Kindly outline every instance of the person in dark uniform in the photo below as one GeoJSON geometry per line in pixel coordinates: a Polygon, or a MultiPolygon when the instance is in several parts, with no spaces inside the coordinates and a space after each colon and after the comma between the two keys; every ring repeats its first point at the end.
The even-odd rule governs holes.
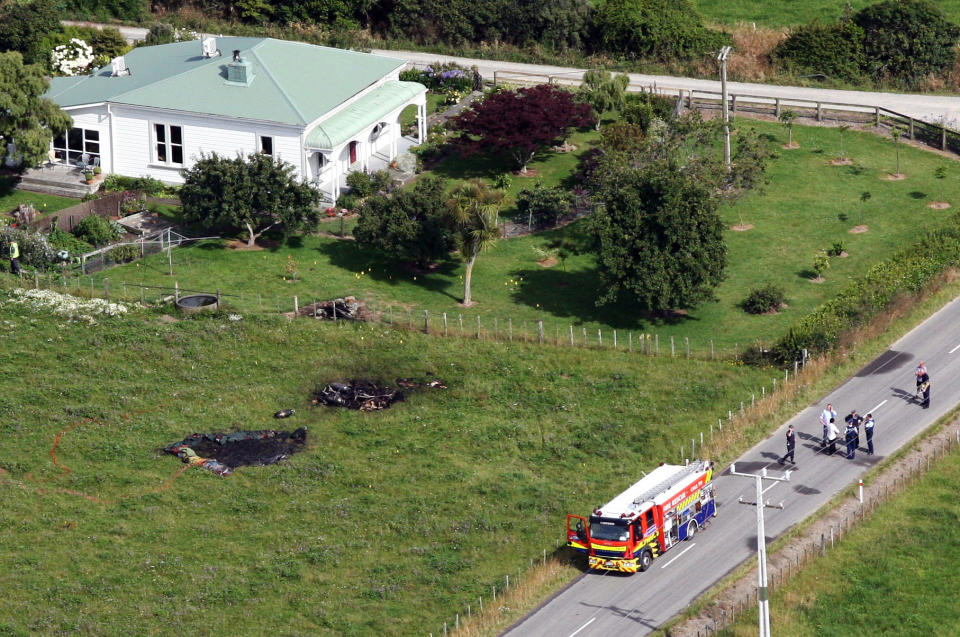
{"type": "Polygon", "coordinates": [[[917,392],[916,390],[915,397],[919,398],[921,391],[921,387],[923,383],[929,381],[929,376],[924,361],[921,360],[915,371],[917,392]]]}
{"type": "Polygon", "coordinates": [[[856,410],[853,410],[849,415],[844,418],[846,422],[853,425],[855,433],[855,447],[859,448],[860,438],[859,440],[860,427],[863,421],[863,417],[859,416],[856,410]]]}
{"type": "Polygon", "coordinates": [[[866,434],[867,446],[867,453],[872,456],[874,452],[873,436],[875,423],[872,414],[868,413],[864,422],[864,429],[866,434]]]}
{"type": "Polygon", "coordinates": [[[855,459],[855,452],[857,448],[857,431],[852,422],[853,421],[848,421],[845,430],[845,437],[847,452],[846,459],[855,459]]]}
{"type": "Polygon", "coordinates": [[[796,465],[794,456],[795,450],[795,441],[796,439],[794,425],[789,425],[786,434],[786,440],[787,450],[785,455],[779,459],[779,464],[784,464],[789,456],[789,458],[791,463],[796,465]]]}
{"type": "Polygon", "coordinates": [[[927,409],[930,405],[930,381],[926,380],[921,386],[921,392],[922,396],[921,407],[927,409]]]}

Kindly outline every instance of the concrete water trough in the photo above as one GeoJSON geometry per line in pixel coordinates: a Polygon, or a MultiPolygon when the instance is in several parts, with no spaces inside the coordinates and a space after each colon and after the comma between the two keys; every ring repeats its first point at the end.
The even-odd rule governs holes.
{"type": "Polygon", "coordinates": [[[201,312],[215,311],[219,309],[219,303],[218,296],[214,294],[195,294],[181,297],[176,301],[176,305],[179,310],[186,314],[191,314],[201,312]]]}

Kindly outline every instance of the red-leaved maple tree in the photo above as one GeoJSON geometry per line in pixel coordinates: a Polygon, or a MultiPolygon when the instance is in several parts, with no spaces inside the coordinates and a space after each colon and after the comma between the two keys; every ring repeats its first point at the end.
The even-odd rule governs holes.
{"type": "Polygon", "coordinates": [[[520,172],[526,172],[526,165],[533,157],[537,150],[556,140],[565,138],[570,128],[592,126],[594,117],[590,105],[577,102],[572,92],[551,84],[542,84],[533,87],[501,91],[490,95],[452,120],[452,129],[462,132],[459,143],[464,154],[473,154],[494,151],[507,151],[515,159],[520,172]]]}

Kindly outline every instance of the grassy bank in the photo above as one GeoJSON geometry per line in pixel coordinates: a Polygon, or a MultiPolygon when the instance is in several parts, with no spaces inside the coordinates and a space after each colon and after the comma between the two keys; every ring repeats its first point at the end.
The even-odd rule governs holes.
{"type": "MultiPolygon", "coordinates": [[[[805,2],[794,2],[790,0],[764,0],[760,2],[748,0],[695,0],[694,4],[698,10],[708,23],[731,26],[742,23],[768,27],[788,27],[811,23],[815,21],[829,22],[842,17],[845,5],[856,11],[875,3],[875,0],[851,0],[846,3],[839,3],[828,0],[809,0],[805,2]]],[[[935,3],[944,13],[949,21],[960,24],[960,3],[956,0],[940,0],[935,3]]]]}
{"type": "Polygon", "coordinates": [[[218,317],[169,323],[150,313],[136,313],[89,328],[33,314],[7,302],[0,309],[1,367],[19,372],[0,400],[7,417],[1,426],[7,450],[0,462],[4,572],[0,625],[9,635],[84,630],[97,634],[198,632],[229,624],[232,633],[348,635],[437,633],[442,622],[545,550],[551,551],[561,534],[563,513],[587,509],[663,459],[675,460],[677,447],[752,392],[768,372],[727,364],[428,338],[366,326],[323,326],[311,321],[218,317]],[[192,432],[276,427],[272,412],[289,406],[298,412],[282,425],[310,430],[308,449],[280,465],[242,469],[224,480],[156,451],[192,432]],[[387,412],[363,413],[312,408],[307,397],[316,384],[355,377],[394,378],[427,375],[442,377],[450,389],[416,393],[387,412]]]}

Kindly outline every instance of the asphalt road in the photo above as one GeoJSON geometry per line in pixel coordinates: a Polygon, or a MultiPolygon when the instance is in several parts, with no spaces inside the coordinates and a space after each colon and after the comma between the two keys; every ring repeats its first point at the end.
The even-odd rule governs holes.
{"type": "MultiPolygon", "coordinates": [[[[960,392],[960,297],[956,298],[818,403],[810,406],[783,425],[771,437],[744,454],[736,463],[737,471],[755,473],[765,466],[772,475],[780,476],[784,468],[794,468],[789,482],[767,482],[766,501],[776,504],[782,501],[785,509],[765,508],[765,530],[768,543],[820,508],[841,490],[854,484],[872,466],[901,447],[953,407],[960,392]],[[876,421],[874,440],[876,455],[866,455],[865,438],[861,432],[861,449],[851,461],[841,455],[827,456],[818,447],[823,432],[817,417],[827,402],[834,403],[842,435],[842,417],[854,408],[862,415],[872,411],[876,421]],[[913,399],[915,388],[914,369],[920,359],[925,360],[931,377],[931,407],[923,410],[913,399]],[[778,459],[785,451],[785,429],[791,423],[797,430],[796,467],[778,465],[778,459]]],[[[740,496],[750,503],[755,500],[755,480],[732,476],[725,470],[716,478],[719,516],[690,542],[681,543],[655,560],[649,571],[631,576],[590,571],[577,579],[573,584],[504,634],[512,637],[581,637],[648,634],[674,616],[743,562],[756,559],[756,508],[737,503],[740,496]]],[[[623,485],[611,485],[610,493],[597,494],[599,501],[614,496],[619,488],[630,484],[639,476],[624,476],[623,485]]],[[[564,520],[557,519],[558,531],[564,520]]]]}
{"type": "MultiPolygon", "coordinates": [[[[728,82],[728,92],[782,99],[788,105],[791,98],[837,103],[860,104],[871,106],[881,106],[899,113],[934,123],[945,122],[955,128],[960,128],[960,97],[861,91],[852,91],[734,82],[728,82]]],[[[531,73],[564,76],[579,80],[585,70],[563,67],[476,59],[408,51],[395,51],[374,49],[372,53],[385,56],[400,58],[416,64],[429,64],[439,61],[453,61],[467,68],[476,65],[484,78],[492,80],[494,71],[531,73]]],[[[720,80],[710,80],[639,74],[629,74],[632,85],[667,87],[688,90],[692,89],[720,91],[720,80]]]]}

